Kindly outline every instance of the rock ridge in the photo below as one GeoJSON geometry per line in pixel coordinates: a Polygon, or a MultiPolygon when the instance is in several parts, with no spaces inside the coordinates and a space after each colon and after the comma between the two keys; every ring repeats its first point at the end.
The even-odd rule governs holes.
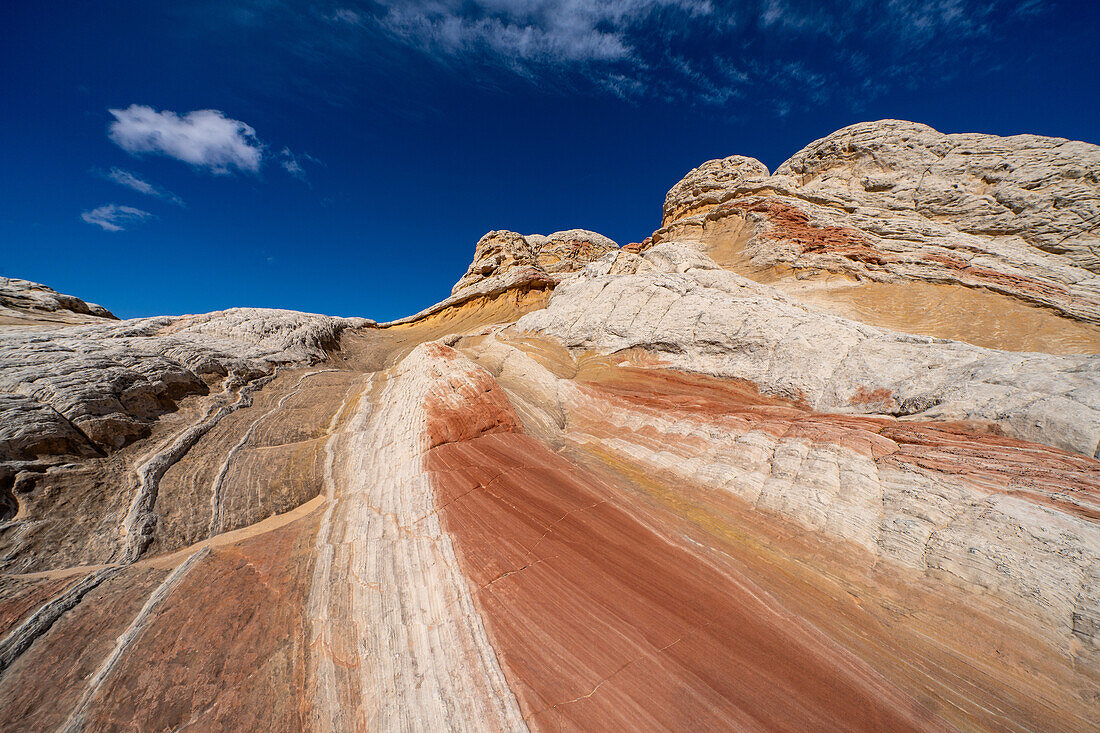
{"type": "Polygon", "coordinates": [[[88,303],[77,297],[59,293],[45,285],[17,278],[0,277],[0,319],[8,319],[19,322],[25,319],[45,319],[61,322],[93,322],[99,319],[107,319],[118,320],[112,313],[102,306],[92,303],[88,303]]]}
{"type": "Polygon", "coordinates": [[[693,243],[665,242],[650,249],[641,257],[626,252],[607,256],[556,289],[546,309],[531,313],[518,320],[515,328],[552,337],[571,349],[595,349],[613,353],[639,348],[658,354],[664,362],[687,371],[750,381],[767,394],[799,401],[818,411],[919,416],[929,419],[978,421],[993,425],[1005,433],[1095,457],[1100,449],[1100,356],[1058,356],[1005,352],[939,339],[893,333],[814,310],[772,288],[720,268],[693,243]]]}
{"type": "Polygon", "coordinates": [[[726,251],[727,264],[749,272],[792,270],[805,277],[825,273],[887,283],[920,281],[986,289],[1055,311],[1064,317],[1096,324],[1100,315],[1100,147],[1082,142],[1031,135],[943,134],[926,125],[896,120],[853,124],[806,146],[771,173],[760,161],[742,156],[710,161],[693,170],[669,191],[664,204],[662,224],[649,242],[699,238],[726,251]]]}

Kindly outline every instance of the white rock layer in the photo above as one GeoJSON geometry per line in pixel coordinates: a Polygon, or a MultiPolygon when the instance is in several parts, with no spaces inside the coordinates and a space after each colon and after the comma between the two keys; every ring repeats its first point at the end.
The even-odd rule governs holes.
{"type": "Polygon", "coordinates": [[[422,457],[428,448],[424,399],[448,364],[432,358],[422,345],[381,377],[383,384],[375,401],[364,394],[344,434],[334,438],[340,458],[332,472],[329,503],[318,538],[316,569],[307,612],[313,623],[315,726],[320,730],[526,730],[518,705],[503,675],[447,535],[442,529],[422,457]]]}

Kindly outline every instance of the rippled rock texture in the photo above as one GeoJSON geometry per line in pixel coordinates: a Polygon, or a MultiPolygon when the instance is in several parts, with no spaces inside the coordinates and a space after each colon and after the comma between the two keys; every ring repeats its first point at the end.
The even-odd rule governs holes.
{"type": "MultiPolygon", "coordinates": [[[[774,176],[752,159],[733,158],[702,165],[668,194],[665,226],[652,241],[624,248],[581,229],[543,237],[492,231],[450,297],[414,316],[386,324],[274,310],[238,309],[204,315],[62,324],[53,311],[18,303],[18,319],[0,327],[0,724],[3,730],[1096,730],[1100,722],[1100,355],[1088,347],[1091,234],[1069,220],[1086,214],[1096,179],[1091,146],[1028,137],[942,136],[922,126],[891,122],[849,129],[806,149],[774,176]],[[727,213],[746,197],[832,211],[827,237],[867,237],[857,212],[909,234],[908,264],[868,259],[887,237],[860,250],[791,253],[769,218],[727,213]],[[1043,324],[1051,338],[1011,352],[943,337],[970,296],[995,299],[997,318],[1043,324]],[[917,261],[934,251],[954,252],[1062,289],[1059,303],[950,277],[917,261]],[[988,170],[1061,207],[1021,204],[1019,219],[982,212],[973,184],[949,195],[940,183],[988,170]],[[906,288],[955,288],[933,320],[922,319],[896,294],[906,288]],[[896,311],[856,309],[851,287],[884,286],[896,311]],[[868,281],[796,277],[808,266],[868,281]],[[981,161],[992,145],[1007,168],[981,161]]],[[[1023,338],[988,327],[987,340],[1023,338]]]]}

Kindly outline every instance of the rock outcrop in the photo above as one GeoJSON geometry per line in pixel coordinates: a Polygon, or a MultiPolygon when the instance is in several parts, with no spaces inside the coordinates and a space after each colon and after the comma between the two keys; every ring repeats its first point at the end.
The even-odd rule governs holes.
{"type": "MultiPolygon", "coordinates": [[[[786,281],[789,290],[811,291],[808,281],[832,279],[837,295],[819,294],[821,302],[872,300],[850,282],[885,285],[934,284],[971,290],[947,305],[955,311],[925,319],[925,329],[936,329],[935,319],[963,321],[986,291],[1060,315],[1047,320],[1047,328],[1064,319],[1088,324],[1089,329],[1074,327],[1073,349],[1093,351],[1100,342],[1100,258],[1100,147],[1081,142],[1030,135],[1003,137],[974,134],[946,135],[916,123],[888,120],[854,125],[815,142],[795,154],[771,175],[759,161],[739,156],[708,162],[690,172],[666,197],[662,225],[650,242],[689,239],[706,241],[719,263],[753,277],[786,281]]],[[[888,327],[907,324],[890,320],[891,290],[879,288],[875,294],[883,305],[862,310],[888,327]]],[[[1018,318],[1019,308],[1009,308],[1009,318],[1018,318]]],[[[997,307],[990,307],[990,320],[997,321],[997,307]]],[[[909,317],[909,324],[921,323],[920,315],[909,317]]],[[[986,322],[974,331],[991,328],[986,322]]]]}
{"type": "Polygon", "coordinates": [[[0,338],[0,502],[4,519],[12,519],[6,539],[10,550],[32,545],[37,551],[7,553],[0,566],[13,560],[24,568],[59,561],[68,556],[132,554],[152,540],[153,506],[163,474],[228,415],[252,404],[254,393],[277,377],[279,370],[305,366],[321,360],[337,347],[340,331],[369,324],[365,319],[343,319],[270,309],[235,309],[198,316],[145,318],[97,325],[15,329],[0,338]],[[133,471],[133,478],[122,480],[134,493],[126,499],[119,491],[102,497],[104,483],[118,480],[115,471],[133,471]],[[112,522],[115,514],[126,514],[119,532],[88,533],[88,527],[112,522]],[[177,413],[185,422],[173,435],[161,435],[169,425],[161,417],[177,413]],[[140,454],[121,450],[142,439],[149,439],[140,454]],[[75,516],[56,507],[72,504],[75,516]]]}
{"type": "MultiPolygon", "coordinates": [[[[162,413],[175,409],[177,401],[187,396],[207,393],[213,384],[232,391],[255,379],[267,376],[280,364],[308,364],[324,358],[327,349],[335,348],[340,330],[357,321],[266,309],[237,309],[198,316],[147,318],[110,324],[60,328],[46,335],[33,330],[11,333],[0,344],[0,386],[10,409],[34,411],[45,407],[69,425],[56,428],[58,438],[75,428],[99,451],[113,451],[149,434],[149,424],[162,413]]],[[[4,421],[13,436],[0,444],[0,454],[11,454],[14,459],[34,457],[12,447],[26,438],[18,431],[19,420],[4,421]]],[[[36,427],[32,434],[44,437],[36,427]]]]}
{"type": "Polygon", "coordinates": [[[663,227],[645,244],[625,248],[583,229],[542,236],[493,231],[478,242],[473,263],[446,300],[389,324],[260,308],[116,322],[89,312],[23,305],[0,328],[0,728],[16,730],[1045,730],[1091,731],[1100,726],[1100,364],[1095,276],[1096,147],[1044,138],[942,135],[924,126],[890,121],[848,128],[800,152],[773,175],[751,158],[733,157],[701,165],[668,193],[663,227]]]}
{"type": "Polygon", "coordinates": [[[616,243],[604,236],[587,230],[573,229],[547,235],[522,235],[506,230],[492,231],[483,236],[476,245],[473,261],[465,274],[452,289],[452,297],[483,281],[502,276],[514,268],[522,268],[531,272],[560,274],[576,272],[587,264],[618,248],[616,243]]]}
{"type": "Polygon", "coordinates": [[[648,355],[646,365],[752,385],[756,393],[715,413],[662,403],[661,392],[647,393],[638,383],[626,394],[596,386],[562,389],[548,373],[541,378],[552,397],[538,402],[563,410],[565,424],[623,460],[719,491],[733,492],[759,508],[790,516],[803,525],[857,543],[891,561],[1006,594],[1005,602],[1033,603],[1069,634],[1091,626],[1074,620],[1100,603],[1080,588],[1100,559],[1100,509],[1095,456],[1100,435],[1100,357],[1062,357],[994,351],[963,344],[889,333],[815,312],[666,242],[646,253],[654,269],[632,276],[601,276],[603,261],[555,293],[548,307],[519,319],[516,330],[550,338],[568,348],[648,355]],[[980,437],[979,432],[1018,439],[980,437]],[[830,343],[827,353],[814,345],[830,343]]]}
{"type": "Polygon", "coordinates": [[[115,316],[102,306],[86,302],[74,296],[59,293],[44,285],[21,279],[0,277],[0,324],[16,324],[28,321],[55,321],[61,323],[75,323],[94,322],[104,319],[117,320],[115,316]]]}

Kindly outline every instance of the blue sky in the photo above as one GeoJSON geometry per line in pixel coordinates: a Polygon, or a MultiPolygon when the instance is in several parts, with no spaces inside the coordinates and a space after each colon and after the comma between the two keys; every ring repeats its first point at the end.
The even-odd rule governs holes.
{"type": "Polygon", "coordinates": [[[705,160],[737,153],[755,156],[773,168],[806,143],[852,122],[890,117],[922,121],[946,132],[1037,133],[1100,142],[1100,4],[1083,0],[849,0],[842,2],[675,0],[428,0],[314,3],[209,1],[205,2],[5,3],[0,15],[2,176],[0,180],[0,274],[31,279],[102,304],[124,317],[208,311],[238,305],[278,307],[386,320],[408,314],[443,298],[466,267],[480,234],[501,227],[528,233],[578,227],[596,230],[622,243],[641,240],[658,225],[663,195],[687,170],[705,160]]]}

